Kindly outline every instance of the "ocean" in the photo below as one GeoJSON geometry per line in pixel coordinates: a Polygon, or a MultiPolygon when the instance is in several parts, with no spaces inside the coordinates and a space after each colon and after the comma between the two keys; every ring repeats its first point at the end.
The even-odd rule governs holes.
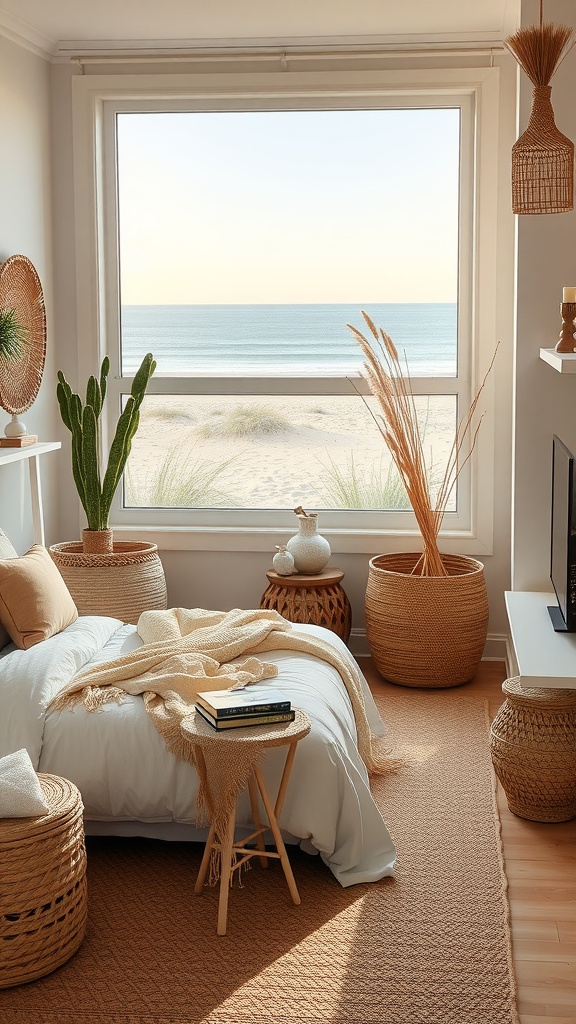
{"type": "Polygon", "coordinates": [[[124,374],[134,373],[146,352],[152,352],[157,362],[157,372],[178,375],[193,375],[197,373],[296,374],[344,374],[356,372],[362,366],[362,352],[346,324],[351,324],[366,334],[368,329],[361,314],[362,309],[391,336],[402,359],[405,353],[412,376],[454,376],[456,372],[457,348],[457,308],[455,303],[389,303],[385,304],[318,304],[122,305],[121,324],[124,374]]]}

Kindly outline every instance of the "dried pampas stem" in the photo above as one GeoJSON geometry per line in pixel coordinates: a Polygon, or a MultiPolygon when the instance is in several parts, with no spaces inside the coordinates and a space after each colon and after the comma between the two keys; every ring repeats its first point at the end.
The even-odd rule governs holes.
{"type": "Polygon", "coordinates": [[[476,442],[481,419],[473,431],[472,427],[479,400],[494,362],[496,352],[467,414],[458,426],[443,478],[434,503],[432,503],[421,435],[408,366],[403,371],[397,351],[392,340],[382,329],[378,330],[366,312],[361,312],[373,337],[373,343],[351,324],[347,325],[361,348],[365,358],[364,374],[373,395],[379,404],[381,416],[374,417],[405,487],[421,533],[423,542],[423,553],[413,572],[423,576],[448,576],[439,550],[437,539],[447,505],[461,471],[470,458],[476,442]]]}

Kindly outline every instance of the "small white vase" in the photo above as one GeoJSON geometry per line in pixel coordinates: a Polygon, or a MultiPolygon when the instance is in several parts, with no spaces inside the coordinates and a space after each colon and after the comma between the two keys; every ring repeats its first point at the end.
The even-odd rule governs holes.
{"type": "Polygon", "coordinates": [[[287,547],[294,559],[295,568],[298,573],[313,574],[321,572],[328,563],[331,553],[329,542],[317,532],[318,513],[311,513],[305,516],[298,514],[299,524],[299,532],[287,541],[287,547]]]}
{"type": "Polygon", "coordinates": [[[286,576],[293,574],[295,571],[295,565],[293,556],[290,551],[289,552],[285,546],[279,546],[277,551],[272,560],[273,568],[279,575],[286,576]]]}

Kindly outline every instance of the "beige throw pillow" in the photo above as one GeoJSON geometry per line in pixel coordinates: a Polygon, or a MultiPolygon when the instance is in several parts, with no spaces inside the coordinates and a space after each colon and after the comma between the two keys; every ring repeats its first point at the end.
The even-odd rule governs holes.
{"type": "Polygon", "coordinates": [[[77,609],[62,577],[46,549],[40,545],[34,545],[23,557],[0,559],[0,621],[19,649],[27,649],[61,631],[78,617],[77,609]]]}
{"type": "MultiPolygon", "coordinates": [[[[11,543],[9,539],[0,527],[0,559],[17,558],[18,554],[11,543]]],[[[0,650],[12,641],[5,628],[0,624],[0,650]]]]}

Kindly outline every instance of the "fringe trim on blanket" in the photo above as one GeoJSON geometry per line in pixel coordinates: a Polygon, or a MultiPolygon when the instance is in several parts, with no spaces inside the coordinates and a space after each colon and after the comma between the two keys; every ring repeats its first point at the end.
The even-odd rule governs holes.
{"type": "Polygon", "coordinates": [[[125,703],[127,694],[125,690],[118,687],[108,686],[104,687],[88,685],[79,690],[69,693],[64,691],[56,696],[50,703],[50,708],[57,711],[69,709],[73,711],[75,706],[83,704],[89,712],[101,712],[106,704],[113,703],[120,705],[125,703]]]}

